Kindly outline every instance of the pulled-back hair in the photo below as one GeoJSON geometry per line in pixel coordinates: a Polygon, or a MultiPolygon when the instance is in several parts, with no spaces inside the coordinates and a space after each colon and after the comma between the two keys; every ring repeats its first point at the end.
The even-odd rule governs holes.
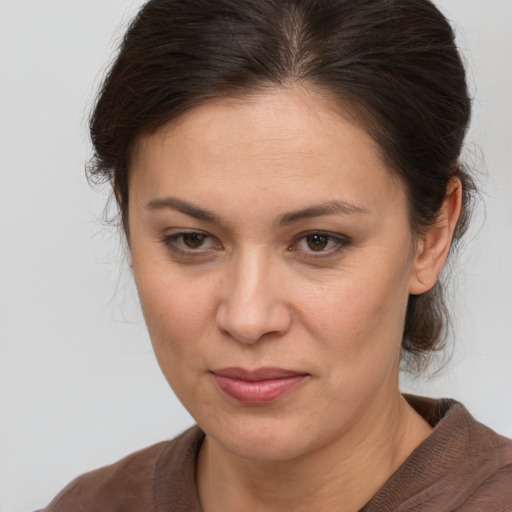
{"type": "MultiPolygon", "coordinates": [[[[297,84],[324,92],[344,104],[380,147],[388,165],[402,180],[407,190],[411,230],[418,236],[436,222],[449,181],[455,177],[461,179],[463,190],[463,209],[454,236],[456,242],[466,229],[473,183],[458,160],[470,116],[470,106],[464,68],[456,47],[451,26],[430,0],[151,0],[144,5],[127,30],[116,59],[103,83],[89,124],[95,152],[89,169],[90,177],[111,180],[125,231],[129,238],[127,215],[129,199],[128,176],[131,153],[137,140],[204,102],[221,96],[244,95],[267,89],[297,84]]],[[[440,281],[431,291],[409,298],[403,337],[403,355],[416,360],[443,345],[448,316],[440,281]]]]}

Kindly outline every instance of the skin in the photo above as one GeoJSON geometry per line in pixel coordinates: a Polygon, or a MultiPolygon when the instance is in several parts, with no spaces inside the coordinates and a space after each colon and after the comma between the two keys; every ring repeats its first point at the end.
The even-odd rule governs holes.
{"type": "Polygon", "coordinates": [[[205,511],[357,510],[364,505],[414,449],[429,435],[431,428],[401,397],[398,387],[398,370],[403,326],[409,293],[423,293],[433,286],[446,258],[460,207],[460,182],[451,181],[437,225],[420,237],[413,236],[409,225],[405,187],[384,164],[377,147],[365,131],[347,119],[331,99],[297,87],[271,90],[250,97],[222,99],[197,107],[138,143],[131,162],[129,189],[129,229],[133,271],[147,325],[159,364],[171,387],[206,434],[200,453],[197,474],[200,498],[205,511]],[[239,404],[220,389],[211,373],[217,369],[232,366],[247,368],[280,367],[308,374],[301,384],[290,393],[267,405],[239,404]],[[312,206],[341,203],[336,212],[311,211],[312,206]],[[326,238],[306,238],[313,232],[326,238]]]}

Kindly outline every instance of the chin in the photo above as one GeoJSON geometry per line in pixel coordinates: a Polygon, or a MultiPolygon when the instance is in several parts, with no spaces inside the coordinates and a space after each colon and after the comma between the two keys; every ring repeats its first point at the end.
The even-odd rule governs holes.
{"type": "Polygon", "coordinates": [[[230,426],[227,421],[216,427],[204,429],[208,436],[225,450],[238,457],[245,459],[273,462],[288,461],[297,458],[307,450],[309,444],[304,437],[303,428],[298,424],[277,419],[272,417],[267,419],[241,419],[230,426]]]}
{"type": "Polygon", "coordinates": [[[285,462],[295,459],[305,452],[306,450],[296,444],[293,439],[292,444],[288,438],[285,445],[283,439],[278,437],[271,438],[260,436],[256,439],[252,436],[248,436],[247,438],[234,441],[231,438],[224,443],[220,443],[223,449],[240,458],[253,461],[268,462],[285,462]]]}

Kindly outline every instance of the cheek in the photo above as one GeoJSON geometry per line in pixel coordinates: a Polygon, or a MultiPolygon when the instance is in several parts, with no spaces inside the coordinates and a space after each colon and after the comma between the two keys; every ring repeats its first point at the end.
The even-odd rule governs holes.
{"type": "Polygon", "coordinates": [[[320,288],[314,285],[301,296],[301,316],[305,321],[308,329],[314,337],[323,339],[323,343],[338,354],[342,353],[344,358],[353,362],[359,357],[374,359],[374,355],[381,357],[386,352],[395,356],[401,343],[405,313],[408,299],[407,281],[404,275],[405,264],[396,267],[389,265],[384,268],[376,268],[375,263],[369,264],[363,261],[358,268],[353,268],[339,279],[334,279],[320,288]],[[373,267],[374,272],[368,272],[373,267]]]}
{"type": "Polygon", "coordinates": [[[209,283],[203,281],[201,291],[185,280],[179,279],[168,272],[151,272],[139,273],[134,265],[134,274],[142,308],[156,358],[163,374],[176,395],[185,405],[202,401],[206,395],[203,388],[204,382],[200,377],[204,374],[205,363],[208,359],[211,348],[204,340],[210,339],[211,319],[214,310],[211,299],[213,295],[203,287],[209,283]]]}
{"type": "Polygon", "coordinates": [[[139,266],[134,262],[134,276],[142,308],[152,343],[159,362],[163,359],[170,364],[178,358],[185,357],[195,358],[200,355],[200,348],[197,343],[203,336],[205,331],[211,324],[210,320],[215,315],[214,283],[208,278],[196,280],[188,279],[166,265],[149,265],[139,266]]]}
{"type": "MultiPolygon", "coordinates": [[[[376,283],[372,283],[370,287],[366,287],[358,283],[346,283],[343,287],[333,289],[327,294],[305,306],[309,311],[306,316],[310,319],[311,324],[332,332],[332,340],[339,338],[339,334],[344,332],[348,335],[358,338],[372,330],[378,325],[384,328],[388,324],[394,324],[400,320],[403,307],[403,302],[398,294],[393,295],[390,290],[380,288],[376,283]]],[[[385,332],[383,328],[381,335],[385,332]]]]}

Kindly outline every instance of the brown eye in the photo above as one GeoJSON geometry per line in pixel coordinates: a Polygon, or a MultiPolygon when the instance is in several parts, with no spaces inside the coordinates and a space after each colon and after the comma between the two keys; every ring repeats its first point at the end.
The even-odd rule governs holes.
{"type": "Polygon", "coordinates": [[[316,233],[318,234],[311,234],[306,237],[306,242],[309,249],[313,251],[321,251],[325,250],[329,243],[330,238],[325,235],[316,233]]]}
{"type": "Polygon", "coordinates": [[[318,231],[310,231],[309,233],[305,233],[294,240],[288,248],[289,251],[295,252],[307,258],[314,258],[335,256],[343,249],[349,247],[352,243],[350,238],[341,234],[318,231]]]}
{"type": "Polygon", "coordinates": [[[199,248],[203,245],[205,240],[208,237],[204,233],[192,232],[190,233],[185,233],[182,235],[183,243],[186,247],[193,249],[199,248]]]}
{"type": "Polygon", "coordinates": [[[205,232],[195,231],[180,231],[164,235],[161,241],[167,249],[176,255],[180,256],[195,257],[199,258],[212,255],[214,253],[222,250],[222,245],[219,240],[205,232]]]}

